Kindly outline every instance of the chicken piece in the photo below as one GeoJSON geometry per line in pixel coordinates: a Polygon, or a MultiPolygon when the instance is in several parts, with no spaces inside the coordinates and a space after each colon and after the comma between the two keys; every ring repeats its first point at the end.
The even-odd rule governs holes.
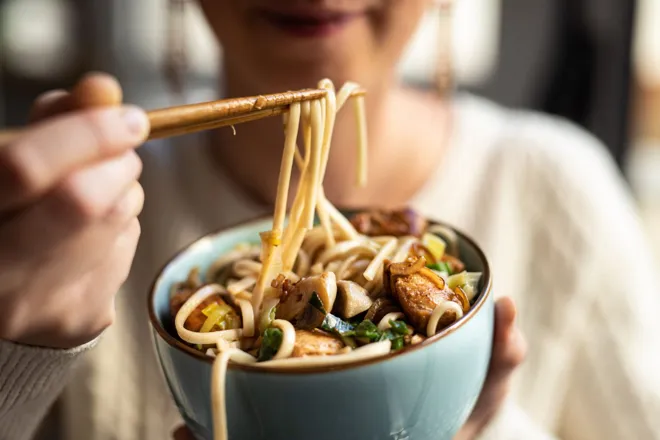
{"type": "Polygon", "coordinates": [[[170,298],[170,311],[172,318],[175,318],[177,313],[183,305],[190,297],[194,293],[194,289],[183,284],[181,285],[175,286],[172,290],[170,298]]]}
{"type": "Polygon", "coordinates": [[[407,236],[415,236],[420,237],[426,231],[428,223],[425,218],[418,214],[413,209],[390,210],[375,210],[359,213],[351,218],[351,222],[359,233],[369,236],[394,236],[398,237],[407,236]]]}
{"type": "Polygon", "coordinates": [[[291,357],[319,356],[322,355],[336,355],[346,346],[341,340],[321,330],[316,329],[314,330],[296,330],[296,339],[293,352],[291,357]]]}
{"type": "Polygon", "coordinates": [[[323,314],[312,313],[314,308],[310,303],[313,293],[317,294],[326,312],[332,310],[337,294],[337,285],[335,273],[327,272],[322,274],[307,277],[292,285],[289,280],[285,280],[282,286],[283,294],[281,302],[276,311],[276,318],[286,320],[299,327],[315,327],[321,324],[317,321],[319,316],[322,323],[323,318],[323,314]],[[315,322],[306,322],[311,320],[315,322]]]}
{"type": "MultiPolygon", "coordinates": [[[[433,311],[437,306],[445,301],[453,301],[462,307],[462,302],[459,296],[447,287],[441,277],[425,268],[406,274],[396,274],[399,267],[412,267],[410,262],[403,263],[391,263],[386,265],[385,272],[385,285],[389,290],[390,294],[398,301],[405,315],[418,332],[426,335],[426,328],[430,317],[433,311]]],[[[455,312],[449,311],[441,317],[438,326],[439,330],[456,321],[455,312]]]]}
{"type": "MultiPolygon", "coordinates": [[[[207,318],[208,317],[201,312],[208,306],[214,303],[217,303],[221,305],[227,305],[220,294],[215,294],[205,299],[190,315],[186,320],[184,324],[185,329],[198,332],[202,327],[207,318]]],[[[174,319],[181,308],[194,292],[194,290],[187,288],[181,288],[176,291],[174,295],[170,299],[170,309],[172,318],[174,319]]],[[[237,315],[230,317],[231,322],[234,323],[240,322],[240,318],[236,313],[231,313],[237,315]]]]}

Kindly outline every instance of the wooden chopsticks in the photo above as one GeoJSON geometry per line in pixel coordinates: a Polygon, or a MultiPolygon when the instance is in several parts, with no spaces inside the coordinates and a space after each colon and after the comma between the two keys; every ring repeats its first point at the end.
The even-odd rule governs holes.
{"type": "MultiPolygon", "coordinates": [[[[149,139],[159,139],[244,123],[272,116],[280,115],[286,112],[292,103],[315,100],[324,97],[327,91],[322,89],[305,89],[297,91],[249,97],[235,98],[154,110],[147,112],[151,125],[149,139]]],[[[9,143],[21,135],[22,129],[0,131],[0,145],[9,143]]],[[[351,96],[361,96],[365,94],[364,89],[358,89],[351,96]]]]}

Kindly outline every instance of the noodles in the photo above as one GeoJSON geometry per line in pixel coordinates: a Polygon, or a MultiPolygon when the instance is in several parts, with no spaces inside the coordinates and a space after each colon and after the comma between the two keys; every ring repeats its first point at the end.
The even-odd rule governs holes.
{"type": "Polygon", "coordinates": [[[228,363],[231,356],[235,349],[228,349],[230,350],[220,351],[213,364],[211,381],[212,395],[212,404],[214,409],[213,413],[214,435],[215,440],[226,440],[228,439],[225,403],[225,379],[228,363]]]}
{"type": "Polygon", "coordinates": [[[214,294],[224,292],[223,288],[219,286],[211,284],[203,287],[196,291],[181,308],[177,314],[175,320],[175,324],[177,332],[180,338],[189,343],[194,344],[214,344],[220,339],[237,340],[241,335],[241,330],[229,330],[201,333],[188,330],[183,325],[190,315],[205,299],[214,294]]]}
{"type": "Polygon", "coordinates": [[[364,278],[369,281],[373,281],[375,277],[377,272],[382,266],[384,261],[392,252],[396,248],[397,244],[397,240],[393,238],[385,243],[378,253],[371,262],[363,274],[364,278]]]}
{"type": "MultiPolygon", "coordinates": [[[[466,313],[478,289],[479,274],[452,276],[452,289],[436,272],[440,269],[427,265],[429,251],[420,238],[425,231],[408,219],[416,218],[409,211],[375,214],[371,222],[369,213],[360,213],[362,223],[347,219],[326,197],[323,188],[337,112],[343,108],[358,85],[348,82],[336,93],[332,81],[324,80],[318,85],[327,92],[321,99],[292,105],[283,120],[285,136],[271,230],[260,233],[261,247],[243,244],[215,260],[202,278],[193,270],[186,281],[173,285],[171,305],[176,331],[180,339],[214,358],[212,373],[212,397],[215,440],[226,440],[225,378],[229,362],[252,364],[264,369],[280,367],[295,368],[340,365],[378,357],[420,341],[423,336],[431,336],[466,313]],[[396,228],[378,235],[366,233],[360,224],[377,224],[385,231],[388,218],[396,219],[396,228]],[[300,173],[286,224],[287,205],[294,162],[300,173]],[[302,134],[303,149],[299,148],[297,141],[299,130],[302,134]],[[320,224],[315,226],[315,212],[320,224]]],[[[364,97],[356,97],[354,101],[357,132],[357,185],[366,185],[367,137],[364,97]]],[[[435,256],[431,264],[441,264],[449,277],[452,267],[464,267],[457,254],[435,256]]],[[[450,251],[458,246],[451,230],[442,229],[443,236],[448,237],[450,251]]]]}
{"type": "Polygon", "coordinates": [[[254,310],[249,302],[243,299],[240,299],[236,301],[240,308],[243,322],[243,328],[242,337],[250,337],[254,336],[255,329],[254,314],[254,310]]]}
{"type": "Polygon", "coordinates": [[[276,319],[272,323],[273,326],[279,328],[283,333],[283,337],[282,342],[279,349],[275,355],[273,359],[284,359],[289,357],[292,353],[294,348],[295,340],[295,330],[292,324],[285,320],[276,319]]]}
{"type": "Polygon", "coordinates": [[[262,269],[262,264],[251,260],[239,260],[234,263],[233,268],[234,273],[238,276],[242,278],[250,276],[258,275],[262,269]]]}
{"type": "Polygon", "coordinates": [[[358,143],[359,147],[358,163],[357,186],[362,187],[366,186],[367,180],[367,135],[365,114],[366,115],[364,99],[362,96],[355,99],[355,110],[359,139],[358,143]]]}
{"type": "Polygon", "coordinates": [[[317,263],[324,265],[330,262],[348,255],[364,255],[372,257],[377,257],[377,248],[369,244],[362,241],[344,241],[333,247],[325,250],[317,259],[317,263]]]}
{"type": "Polygon", "coordinates": [[[259,275],[253,295],[253,306],[255,310],[259,311],[266,284],[275,278],[281,267],[281,242],[284,224],[293,159],[297,148],[296,142],[299,127],[301,110],[299,102],[291,105],[287,120],[284,151],[281,163],[274,214],[273,229],[267,234],[262,234],[263,267],[259,275]]]}
{"type": "Polygon", "coordinates": [[[346,353],[324,357],[290,358],[279,360],[268,361],[260,364],[263,368],[288,367],[330,366],[352,363],[381,356],[390,352],[391,346],[391,342],[387,340],[364,346],[346,353]]]}
{"type": "Polygon", "coordinates": [[[220,257],[214,261],[206,272],[205,276],[206,280],[216,279],[215,277],[219,271],[230,263],[242,259],[247,259],[259,256],[259,248],[255,246],[244,247],[235,249],[220,257]]]}
{"type": "Polygon", "coordinates": [[[427,330],[427,336],[432,336],[436,333],[438,324],[440,320],[446,312],[453,311],[455,317],[454,322],[461,318],[463,315],[463,311],[461,307],[454,302],[449,301],[445,301],[436,307],[433,312],[429,320],[427,330]]]}
{"type": "Polygon", "coordinates": [[[230,294],[235,295],[241,292],[245,291],[251,287],[254,286],[257,281],[257,277],[249,275],[238,281],[230,285],[228,285],[227,290],[230,294]]]}
{"type": "Polygon", "coordinates": [[[391,312],[393,313],[389,313],[382,318],[378,325],[378,329],[382,331],[389,329],[391,326],[390,321],[394,321],[402,318],[406,318],[404,314],[400,312],[391,312]]]}

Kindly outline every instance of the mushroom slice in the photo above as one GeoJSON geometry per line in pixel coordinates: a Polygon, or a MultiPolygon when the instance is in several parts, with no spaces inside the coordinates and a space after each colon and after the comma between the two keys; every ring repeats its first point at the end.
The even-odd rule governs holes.
{"type": "Polygon", "coordinates": [[[368,310],[373,303],[373,300],[369,297],[368,292],[365,288],[354,282],[343,280],[337,282],[337,298],[334,306],[334,310],[341,318],[348,319],[368,310]]]}
{"type": "Polygon", "coordinates": [[[337,285],[335,273],[329,272],[325,272],[323,274],[307,277],[292,285],[287,279],[283,286],[283,296],[280,304],[277,308],[276,315],[277,319],[283,319],[289,321],[299,328],[313,328],[321,324],[325,315],[321,312],[320,307],[315,307],[310,301],[315,293],[317,295],[325,311],[331,310],[335,302],[337,294],[337,285]]]}

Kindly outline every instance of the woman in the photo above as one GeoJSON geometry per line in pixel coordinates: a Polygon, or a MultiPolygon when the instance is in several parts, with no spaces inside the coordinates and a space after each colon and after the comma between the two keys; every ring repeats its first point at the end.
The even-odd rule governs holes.
{"type": "MultiPolygon", "coordinates": [[[[660,386],[653,376],[657,369],[657,296],[651,259],[629,196],[601,144],[566,122],[507,110],[470,96],[449,102],[430,93],[407,89],[396,82],[395,67],[403,49],[429,3],[425,0],[279,0],[199,1],[224,50],[223,86],[227,96],[243,96],[307,87],[328,76],[337,84],[350,79],[367,87],[371,150],[368,187],[356,190],[352,184],[354,132],[350,118],[340,116],[325,183],[326,193],[338,206],[411,205],[431,217],[444,219],[468,231],[484,246],[493,263],[498,295],[510,295],[520,308],[519,326],[530,343],[528,361],[518,370],[509,399],[505,399],[511,375],[525,351],[511,299],[499,299],[494,350],[488,381],[472,416],[457,437],[461,439],[659,439],[660,386]]],[[[149,283],[160,265],[177,249],[207,232],[268,211],[273,200],[282,141],[281,120],[270,119],[239,127],[238,137],[226,130],[143,147],[139,159],[134,149],[144,141],[148,129],[144,112],[121,105],[121,90],[113,80],[99,75],[85,78],[71,93],[59,91],[45,95],[35,103],[34,124],[22,138],[0,150],[0,439],[29,439],[56,396],[65,388],[54,425],[48,425],[48,438],[153,440],[166,438],[179,421],[152,356],[144,302],[149,283]],[[140,226],[143,231],[134,261],[140,226]]]]}

